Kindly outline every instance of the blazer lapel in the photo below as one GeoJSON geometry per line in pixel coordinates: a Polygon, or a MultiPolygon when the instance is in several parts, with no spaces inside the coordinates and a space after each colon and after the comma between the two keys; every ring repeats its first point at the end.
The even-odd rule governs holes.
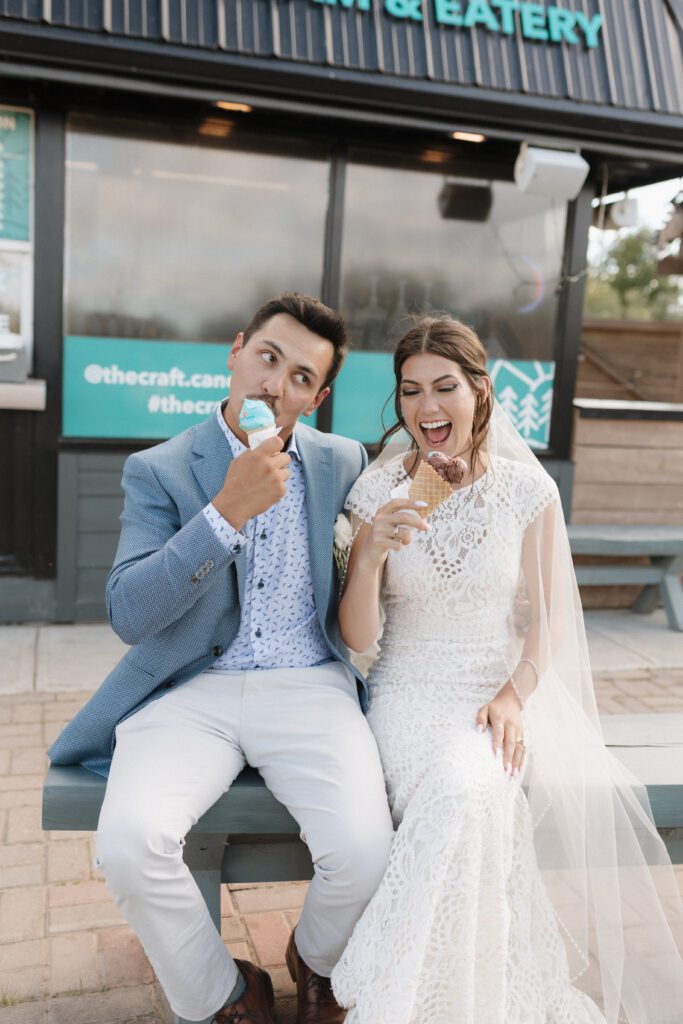
{"type": "Polygon", "coordinates": [[[296,440],[302,463],[305,485],[305,502],[307,513],[309,553],[316,608],[322,625],[324,626],[328,607],[330,573],[332,561],[334,502],[334,455],[332,447],[321,443],[304,428],[297,427],[296,440]]]}
{"type": "MultiPolygon", "coordinates": [[[[229,467],[233,459],[232,450],[217,421],[214,413],[197,429],[193,450],[195,457],[191,465],[192,471],[208,502],[212,500],[222,487],[229,467]]],[[[240,604],[243,604],[246,568],[246,549],[244,545],[235,560],[240,604]]]]}

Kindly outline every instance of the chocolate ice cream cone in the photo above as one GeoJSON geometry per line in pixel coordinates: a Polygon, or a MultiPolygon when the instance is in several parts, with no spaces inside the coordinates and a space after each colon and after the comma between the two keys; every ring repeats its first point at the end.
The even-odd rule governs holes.
{"type": "Polygon", "coordinates": [[[415,476],[410,485],[409,493],[411,500],[427,502],[427,507],[418,510],[420,515],[426,519],[446,500],[452,495],[452,488],[426,461],[421,461],[415,476]]]}

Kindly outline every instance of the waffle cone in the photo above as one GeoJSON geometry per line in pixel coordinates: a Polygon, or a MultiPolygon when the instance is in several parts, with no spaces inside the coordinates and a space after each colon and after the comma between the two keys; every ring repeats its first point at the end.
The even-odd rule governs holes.
{"type": "Polygon", "coordinates": [[[425,461],[421,461],[415,476],[410,485],[409,494],[411,500],[427,502],[427,508],[417,510],[425,520],[446,500],[452,495],[452,486],[425,461]]]}

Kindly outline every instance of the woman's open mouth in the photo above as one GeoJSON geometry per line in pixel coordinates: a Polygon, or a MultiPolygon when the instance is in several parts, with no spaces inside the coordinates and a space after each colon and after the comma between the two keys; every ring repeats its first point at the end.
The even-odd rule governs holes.
{"type": "Polygon", "coordinates": [[[426,421],[419,424],[423,434],[430,446],[437,449],[445,444],[449,437],[453,426],[449,420],[439,420],[437,421],[426,421]]]}

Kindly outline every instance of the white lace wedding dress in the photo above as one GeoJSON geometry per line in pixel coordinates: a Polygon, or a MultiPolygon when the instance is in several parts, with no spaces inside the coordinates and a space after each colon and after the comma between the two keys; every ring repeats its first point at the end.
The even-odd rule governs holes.
{"type": "MultiPolygon", "coordinates": [[[[525,529],[556,496],[555,486],[543,470],[498,458],[474,485],[457,491],[431,516],[432,531],[387,558],[382,595],[386,617],[380,656],[369,673],[370,703],[368,718],[380,750],[396,832],[386,875],[358,924],[331,978],[339,1004],[350,1008],[345,1024],[604,1024],[605,1018],[590,999],[572,986],[560,926],[544,890],[534,851],[530,815],[520,778],[510,779],[492,751],[490,731],[476,732],[475,712],[506,683],[514,666],[510,626],[520,582],[521,547],[525,529]]],[[[406,473],[401,458],[359,478],[346,502],[354,516],[368,523],[406,473]]]]}

